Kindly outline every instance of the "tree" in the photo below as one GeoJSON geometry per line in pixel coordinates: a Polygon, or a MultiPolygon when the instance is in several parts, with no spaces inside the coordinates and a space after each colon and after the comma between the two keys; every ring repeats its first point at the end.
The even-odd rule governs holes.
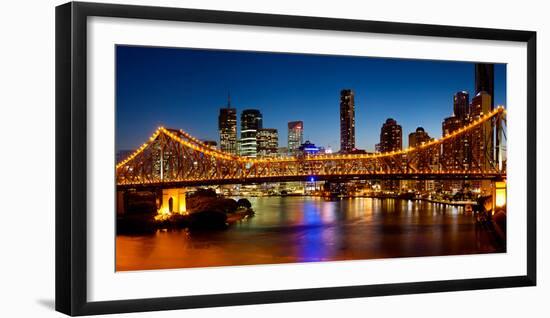
{"type": "Polygon", "coordinates": [[[239,207],[243,207],[249,209],[253,206],[252,205],[249,200],[245,198],[242,198],[237,201],[237,206],[239,207]]]}

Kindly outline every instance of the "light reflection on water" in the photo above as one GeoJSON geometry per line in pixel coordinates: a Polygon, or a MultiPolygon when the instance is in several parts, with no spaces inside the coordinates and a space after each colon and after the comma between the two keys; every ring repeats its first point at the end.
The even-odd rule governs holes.
{"type": "Polygon", "coordinates": [[[117,270],[131,270],[261,264],[383,258],[502,252],[493,246],[490,236],[476,226],[472,215],[464,213],[463,208],[431,203],[423,201],[359,198],[331,201],[310,197],[259,197],[249,199],[257,215],[237,223],[226,230],[213,232],[161,231],[151,235],[131,236],[118,235],[116,240],[117,256],[117,270]]]}

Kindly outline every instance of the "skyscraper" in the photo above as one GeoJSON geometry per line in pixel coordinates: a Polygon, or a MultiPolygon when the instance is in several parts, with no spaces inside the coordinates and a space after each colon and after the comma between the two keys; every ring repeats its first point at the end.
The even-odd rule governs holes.
{"type": "Polygon", "coordinates": [[[469,114],[469,96],[468,92],[464,91],[459,91],[454,95],[453,100],[453,106],[454,116],[455,116],[462,120],[466,120],[469,114]]]}
{"type": "Polygon", "coordinates": [[[494,108],[494,64],[477,63],[475,66],[475,95],[477,96],[480,92],[484,91],[488,93],[491,97],[491,110],[495,109],[494,108]]]}
{"type": "MultiPolygon", "coordinates": [[[[465,169],[465,165],[468,161],[467,154],[468,149],[463,142],[468,139],[464,137],[460,138],[456,138],[445,143],[443,142],[441,163],[444,170],[460,170],[465,169]]],[[[458,117],[456,116],[446,117],[442,124],[442,133],[444,137],[454,132],[462,127],[465,123],[458,117]]]]}
{"type": "Polygon", "coordinates": [[[271,128],[262,128],[257,130],[257,157],[264,157],[277,156],[278,148],[278,133],[277,129],[271,128]]]}
{"type": "MultiPolygon", "coordinates": [[[[472,167],[475,169],[488,169],[493,158],[493,133],[491,121],[487,121],[472,130],[472,151],[472,167]]],[[[472,99],[471,110],[471,120],[478,120],[483,116],[487,114],[491,111],[492,99],[490,95],[485,91],[481,91],[472,99]]]]}
{"type": "Polygon", "coordinates": [[[415,132],[410,133],[409,136],[409,147],[416,147],[421,145],[431,140],[431,139],[427,132],[426,133],[423,127],[418,127],[415,132]]]}
{"type": "MultiPolygon", "coordinates": [[[[402,150],[402,127],[397,124],[396,120],[389,117],[382,126],[380,134],[380,142],[378,147],[380,152],[385,152],[398,151],[402,150]]],[[[400,180],[386,180],[381,183],[382,188],[387,190],[394,191],[399,190],[400,186],[400,180]]],[[[389,159],[392,161],[392,167],[399,163],[393,159],[389,159]]]]}
{"type": "MultiPolygon", "coordinates": [[[[475,85],[476,89],[475,93],[476,97],[482,92],[486,92],[491,98],[490,103],[490,110],[494,110],[494,102],[495,98],[494,93],[494,64],[487,64],[479,63],[475,65],[475,85]]],[[[490,142],[491,146],[495,144],[495,137],[492,133],[490,142]]],[[[471,103],[473,104],[473,98],[471,103]]],[[[472,108],[475,106],[472,104],[472,108]]],[[[497,145],[498,148],[501,145],[497,145]]]]}
{"type": "Polygon", "coordinates": [[[233,154],[237,155],[237,113],[236,109],[231,107],[230,102],[230,98],[228,97],[227,107],[221,108],[219,114],[218,120],[218,124],[220,143],[220,150],[233,154]]]}
{"type": "Polygon", "coordinates": [[[340,152],[345,153],[351,152],[355,147],[355,115],[354,92],[349,89],[345,89],[340,92],[340,152]]]}
{"type": "Polygon", "coordinates": [[[293,122],[288,122],[288,153],[292,155],[293,155],[297,154],[298,150],[298,149],[303,142],[303,131],[304,127],[302,121],[291,121],[293,122]]]}
{"type": "MultiPolygon", "coordinates": [[[[468,134],[463,134],[462,136],[454,139],[443,145],[442,150],[442,158],[443,169],[452,170],[459,170],[468,169],[471,162],[471,136],[468,134]]],[[[453,98],[453,116],[445,118],[442,124],[442,130],[443,136],[447,135],[469,124],[471,115],[471,109],[468,92],[464,91],[458,91],[453,98]]]]}
{"type": "MultiPolygon", "coordinates": [[[[491,121],[486,121],[471,130],[471,169],[484,171],[491,168],[492,161],[494,157],[494,133],[491,121]]],[[[492,108],[492,97],[487,91],[480,91],[472,100],[471,106],[470,119],[473,121],[479,120],[483,116],[489,113],[492,108]]],[[[479,188],[482,194],[488,194],[491,190],[491,183],[487,180],[483,180],[479,181],[472,181],[472,186],[475,188],[479,188]]]]}
{"type": "MultiPolygon", "coordinates": [[[[417,164],[417,169],[421,171],[423,170],[430,169],[438,160],[439,151],[434,149],[428,149],[425,151],[418,153],[417,164]]],[[[423,144],[430,142],[432,139],[423,127],[418,127],[415,131],[409,134],[409,147],[413,148],[421,146],[423,144]]],[[[434,180],[410,180],[407,182],[409,188],[412,188],[418,191],[424,191],[435,188],[434,180]]]]}
{"type": "Polygon", "coordinates": [[[242,111],[241,116],[241,128],[240,151],[240,155],[247,157],[257,157],[257,134],[258,130],[262,128],[262,122],[263,124],[262,116],[259,110],[255,109],[247,109],[242,111]]]}
{"type": "Polygon", "coordinates": [[[392,119],[393,118],[388,118],[381,128],[380,139],[380,144],[379,148],[380,152],[386,152],[397,151],[402,150],[402,126],[397,124],[396,120],[392,119]]]}

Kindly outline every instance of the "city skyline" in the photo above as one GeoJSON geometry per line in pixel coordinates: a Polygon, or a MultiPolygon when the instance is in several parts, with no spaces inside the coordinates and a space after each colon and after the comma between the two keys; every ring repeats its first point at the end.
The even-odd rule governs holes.
{"type": "MultiPolygon", "coordinates": [[[[380,128],[387,118],[393,118],[401,125],[404,137],[421,126],[433,137],[440,137],[442,121],[453,114],[453,97],[456,92],[467,91],[473,97],[475,76],[474,63],[335,56],[181,49],[117,46],[117,151],[136,148],[148,134],[161,125],[173,128],[180,128],[201,139],[219,141],[218,128],[219,111],[227,105],[227,94],[231,93],[231,106],[235,107],[240,120],[244,109],[259,109],[264,122],[263,126],[278,129],[279,147],[287,146],[287,124],[292,121],[303,121],[303,139],[338,152],[340,146],[340,91],[351,88],[355,96],[356,148],[372,151],[379,140],[380,128]],[[292,74],[307,82],[300,83],[301,90],[296,92],[297,79],[292,74]],[[266,81],[258,81],[252,74],[262,74],[266,81]],[[321,67],[306,75],[318,61],[321,67]],[[338,76],[344,68],[347,79],[338,76]],[[414,81],[404,82],[413,73],[414,81]],[[256,104],[239,101],[259,100],[256,104]],[[265,79],[268,69],[272,75],[265,79]],[[277,77],[283,82],[274,82],[277,77]],[[152,104],[158,107],[146,107],[152,104]]],[[[495,105],[506,104],[505,65],[496,64],[494,68],[495,76],[495,105]]],[[[238,137],[242,134],[242,123],[238,122],[238,137]]],[[[403,147],[407,146],[407,138],[403,138],[403,147]]]]}

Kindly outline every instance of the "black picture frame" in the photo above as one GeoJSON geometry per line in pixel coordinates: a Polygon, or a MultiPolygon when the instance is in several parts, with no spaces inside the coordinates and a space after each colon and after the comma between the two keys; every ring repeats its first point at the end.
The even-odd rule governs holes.
{"type": "Polygon", "coordinates": [[[361,297],[529,286],[536,285],[536,32],[511,30],[357,20],[234,12],[176,8],[71,2],[56,7],[56,218],[56,310],[69,315],[84,315],[223,306],[361,297]],[[175,297],[89,302],[87,298],[87,220],[86,216],[87,198],[87,90],[87,18],[93,16],[178,21],[310,29],[377,33],[388,34],[525,42],[527,46],[527,204],[525,208],[527,220],[527,273],[523,276],[450,280],[341,287],[302,289],[175,297]]]}

